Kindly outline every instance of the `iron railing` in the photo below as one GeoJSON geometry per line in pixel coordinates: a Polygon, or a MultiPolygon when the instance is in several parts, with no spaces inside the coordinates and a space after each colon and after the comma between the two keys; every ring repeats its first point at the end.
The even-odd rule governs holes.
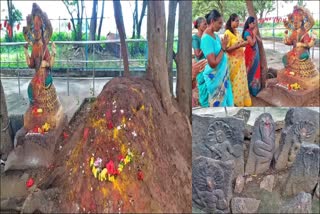
{"type": "MultiPolygon", "coordinates": [[[[104,73],[109,71],[118,72],[119,77],[123,75],[123,61],[121,51],[121,45],[120,40],[109,40],[105,41],[55,41],[57,52],[54,68],[52,70],[55,75],[62,70],[66,72],[64,77],[67,79],[67,93],[69,96],[70,88],[69,80],[77,79],[70,74],[72,71],[74,75],[78,72],[84,72],[84,76],[92,78],[93,88],[93,93],[95,90],[96,71],[100,71],[104,73]],[[82,47],[85,52],[85,56],[82,58],[79,57],[75,59],[69,58],[63,58],[63,53],[58,53],[62,51],[62,46],[82,47]],[[117,44],[118,56],[113,56],[109,57],[103,56],[98,57],[99,53],[97,53],[97,44],[100,45],[117,44]],[[106,65],[111,63],[111,66],[100,66],[104,63],[106,65]],[[92,48],[91,55],[89,53],[90,46],[92,48]],[[89,75],[91,71],[93,75],[89,75]]],[[[26,64],[23,49],[26,42],[7,42],[5,43],[0,43],[0,49],[7,48],[7,51],[1,53],[1,55],[10,54],[10,48],[15,47],[22,49],[16,52],[15,60],[1,60],[0,69],[1,67],[1,74],[3,70],[9,70],[9,73],[13,72],[17,75],[8,75],[12,77],[17,78],[19,91],[19,96],[21,92],[20,78],[25,78],[20,75],[28,71],[34,71],[34,69],[29,69],[26,64]],[[14,67],[8,66],[9,65],[14,65],[14,67]]],[[[126,39],[126,44],[131,43],[136,43],[145,45],[143,52],[137,56],[129,53],[129,71],[145,72],[148,58],[148,53],[147,40],[141,39],[126,39]]],[[[176,74],[176,68],[174,63],[173,73],[176,74]]],[[[105,77],[109,75],[101,75],[105,77]]],[[[176,38],[174,42],[178,41],[176,38]]],[[[51,43],[50,41],[49,48],[51,43]]],[[[26,77],[31,78],[33,77],[26,77]]]]}

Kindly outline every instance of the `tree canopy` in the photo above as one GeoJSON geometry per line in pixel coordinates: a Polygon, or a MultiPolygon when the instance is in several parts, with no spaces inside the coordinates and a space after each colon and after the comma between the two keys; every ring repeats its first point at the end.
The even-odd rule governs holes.
{"type": "MultiPolygon", "coordinates": [[[[200,16],[202,16],[203,17],[213,9],[217,9],[222,15],[225,19],[229,19],[227,18],[233,13],[235,13],[239,15],[241,19],[245,19],[245,17],[249,15],[246,9],[246,4],[244,0],[237,0],[231,1],[219,0],[215,1],[207,0],[193,0],[192,5],[192,15],[193,19],[195,19],[200,16]]],[[[253,0],[253,2],[254,8],[258,15],[259,15],[258,18],[262,18],[266,16],[271,12],[275,10],[275,1],[273,0],[268,0],[264,1],[258,0],[253,0]]]]}

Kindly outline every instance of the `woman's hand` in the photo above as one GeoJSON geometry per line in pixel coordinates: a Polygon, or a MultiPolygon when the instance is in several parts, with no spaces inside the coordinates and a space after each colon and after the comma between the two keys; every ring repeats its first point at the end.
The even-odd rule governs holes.
{"type": "Polygon", "coordinates": [[[253,36],[255,37],[257,35],[258,31],[257,27],[256,26],[253,30],[253,36]]]}
{"type": "Polygon", "coordinates": [[[305,44],[301,42],[297,42],[299,43],[296,43],[296,47],[304,47],[305,45],[305,44]]]}
{"type": "Polygon", "coordinates": [[[245,47],[248,43],[248,41],[243,41],[240,43],[240,47],[245,47]]]}
{"type": "Polygon", "coordinates": [[[199,61],[199,62],[192,65],[192,79],[195,79],[199,72],[200,73],[204,69],[207,63],[207,60],[201,60],[203,61],[199,61]]]}
{"type": "Polygon", "coordinates": [[[228,35],[224,35],[223,39],[222,40],[222,45],[221,45],[223,50],[226,50],[227,45],[229,41],[229,39],[228,35]]]}
{"type": "Polygon", "coordinates": [[[49,67],[49,63],[45,60],[42,60],[41,65],[41,67],[46,68],[44,67],[49,67]]]}

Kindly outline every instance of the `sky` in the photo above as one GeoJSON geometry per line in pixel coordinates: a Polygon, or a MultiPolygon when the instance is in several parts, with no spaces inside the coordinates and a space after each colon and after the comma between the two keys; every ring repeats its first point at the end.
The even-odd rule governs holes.
{"type": "MultiPolygon", "coordinates": [[[[71,17],[62,1],[54,1],[40,0],[36,1],[22,0],[18,1],[14,0],[13,1],[14,6],[22,12],[23,19],[25,19],[28,14],[31,14],[32,7],[32,3],[35,2],[39,5],[41,9],[47,13],[49,19],[58,19],[59,17],[62,19],[69,19],[67,20],[60,20],[60,31],[67,31],[67,25],[71,17]]],[[[114,18],[113,3],[111,0],[105,0],[105,4],[104,17],[102,29],[102,35],[105,35],[110,32],[116,33],[116,26],[114,18]]],[[[121,1],[124,22],[127,38],[130,38],[132,34],[133,19],[132,16],[134,8],[134,1],[121,1]]],[[[1,23],[4,19],[7,14],[7,0],[0,0],[1,12],[1,23]]],[[[92,9],[92,1],[85,0],[85,8],[84,17],[91,17],[92,9]]],[[[142,36],[146,38],[147,19],[146,15],[143,20],[141,32],[142,36]]],[[[51,23],[55,31],[59,31],[59,20],[52,20],[51,23]]],[[[98,9],[98,17],[101,17],[101,12],[102,2],[99,2],[98,9]]],[[[169,1],[165,1],[166,17],[168,19],[168,9],[169,1]]],[[[140,14],[142,7],[142,1],[138,1],[138,6],[140,14]]],[[[22,20],[21,25],[25,27],[26,22],[22,20]]],[[[177,7],[176,20],[176,24],[178,19],[178,9],[177,7]]],[[[98,28],[99,24],[99,19],[96,27],[98,28]]],[[[22,26],[19,31],[22,32],[22,26]]]]}
{"type": "MultiPolygon", "coordinates": [[[[278,3],[278,16],[285,16],[292,12],[293,8],[297,3],[297,1],[289,2],[285,3],[284,1],[279,0],[278,3]]],[[[304,1],[304,4],[306,4],[306,9],[307,7],[312,14],[313,12],[314,18],[315,20],[319,20],[319,11],[320,5],[319,1],[315,0],[310,0],[308,1],[304,1]]],[[[267,16],[269,17],[273,17],[277,16],[277,10],[274,11],[267,16]]],[[[276,8],[276,5],[275,6],[276,8]]]]}

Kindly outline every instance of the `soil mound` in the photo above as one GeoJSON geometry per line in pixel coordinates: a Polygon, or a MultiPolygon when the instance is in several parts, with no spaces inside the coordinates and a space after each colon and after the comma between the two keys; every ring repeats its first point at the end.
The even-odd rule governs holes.
{"type": "Polygon", "coordinates": [[[172,115],[167,115],[162,106],[160,97],[155,90],[151,82],[140,78],[115,78],[106,84],[97,99],[89,105],[88,111],[83,111],[81,117],[75,125],[64,131],[61,142],[57,147],[56,159],[53,171],[38,187],[43,190],[50,188],[59,188],[62,192],[56,202],[62,212],[152,212],[191,212],[191,131],[186,116],[179,113],[172,115]]]}

